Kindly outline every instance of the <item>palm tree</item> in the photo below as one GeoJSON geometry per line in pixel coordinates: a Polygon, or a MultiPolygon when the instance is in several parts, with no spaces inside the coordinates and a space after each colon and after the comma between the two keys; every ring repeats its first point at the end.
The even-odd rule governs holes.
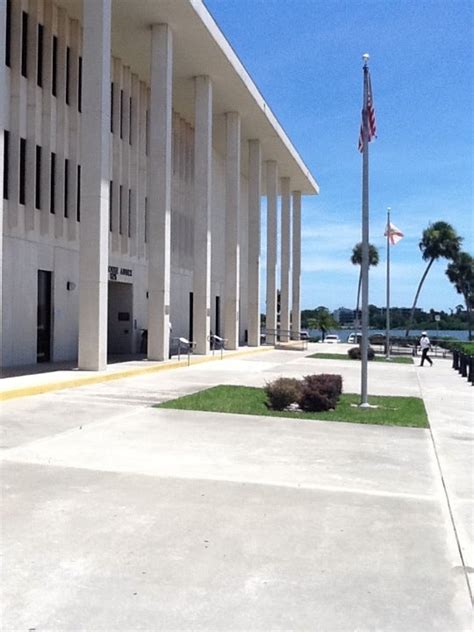
{"type": "MultiPolygon", "coordinates": [[[[362,266],[362,243],[361,241],[354,246],[351,257],[351,264],[356,265],[362,266]]],[[[369,243],[369,269],[372,265],[374,267],[378,265],[379,261],[379,254],[377,248],[373,245],[369,243]]],[[[362,267],[360,269],[359,276],[357,296],[356,313],[356,325],[358,321],[360,299],[361,286],[362,276],[362,267]]]]}
{"type": "Polygon", "coordinates": [[[437,221],[426,228],[423,232],[419,247],[422,253],[422,259],[429,262],[422,276],[416,292],[405,335],[408,336],[411,328],[418,298],[423,284],[430,269],[433,263],[440,258],[444,258],[450,260],[454,260],[459,252],[462,239],[457,233],[455,229],[448,223],[443,221],[437,221]]]}
{"type": "Polygon", "coordinates": [[[474,258],[466,252],[460,252],[452,262],[447,266],[446,274],[455,287],[457,292],[464,297],[467,313],[469,338],[470,341],[472,338],[471,313],[474,302],[474,258]]]}
{"type": "Polygon", "coordinates": [[[338,328],[339,325],[326,307],[320,306],[314,312],[314,316],[307,321],[308,328],[313,329],[320,329],[322,341],[324,341],[327,330],[331,329],[338,328]]]}

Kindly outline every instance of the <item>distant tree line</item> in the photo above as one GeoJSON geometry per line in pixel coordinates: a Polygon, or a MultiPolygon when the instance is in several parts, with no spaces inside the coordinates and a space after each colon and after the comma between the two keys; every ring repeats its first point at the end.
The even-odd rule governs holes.
{"type": "MultiPolygon", "coordinates": [[[[417,329],[466,330],[469,326],[468,314],[463,305],[459,305],[449,313],[443,310],[432,309],[425,311],[420,308],[416,308],[413,315],[412,328],[417,329]],[[439,315],[439,322],[434,318],[439,315]]],[[[301,311],[301,318],[302,328],[320,329],[321,322],[326,329],[338,329],[340,325],[325,306],[301,311]]],[[[390,311],[391,328],[396,329],[405,329],[410,320],[411,309],[406,307],[392,307],[390,311]]],[[[386,309],[373,305],[369,305],[369,323],[371,328],[384,329],[386,324],[386,309]]]]}

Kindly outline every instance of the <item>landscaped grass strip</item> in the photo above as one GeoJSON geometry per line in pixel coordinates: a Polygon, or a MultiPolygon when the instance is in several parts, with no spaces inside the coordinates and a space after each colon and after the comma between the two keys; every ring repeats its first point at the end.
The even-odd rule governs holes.
{"type": "MultiPolygon", "coordinates": [[[[305,357],[319,359],[346,360],[355,361],[361,361],[349,357],[347,354],[325,353],[316,353],[305,357]]],[[[384,356],[377,356],[376,354],[375,359],[376,362],[383,362],[389,364],[413,364],[412,357],[396,356],[391,357],[391,360],[387,360],[384,356]]]]}
{"type": "Polygon", "coordinates": [[[377,408],[361,409],[357,407],[361,396],[354,394],[342,394],[336,410],[321,412],[298,412],[276,411],[267,409],[265,391],[261,388],[227,385],[220,385],[202,391],[157,405],[161,408],[216,412],[292,418],[311,420],[343,421],[357,423],[428,428],[428,421],[423,401],[415,397],[369,396],[369,403],[377,406],[377,408]]]}

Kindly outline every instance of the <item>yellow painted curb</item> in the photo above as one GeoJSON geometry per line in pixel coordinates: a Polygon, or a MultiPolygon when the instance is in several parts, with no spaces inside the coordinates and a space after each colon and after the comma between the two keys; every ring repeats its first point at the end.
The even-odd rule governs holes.
{"type": "MultiPolygon", "coordinates": [[[[106,374],[96,374],[88,376],[56,382],[35,385],[4,391],[0,391],[0,401],[3,401],[77,387],[94,384],[143,375],[145,374],[172,370],[188,366],[188,360],[183,360],[170,364],[159,364],[151,366],[133,368],[106,374]]],[[[265,346],[246,351],[238,351],[224,355],[223,360],[230,358],[241,357],[267,351],[274,350],[274,347],[269,347],[265,346]]],[[[210,355],[199,357],[193,357],[190,366],[215,361],[221,360],[220,355],[210,355]]]]}

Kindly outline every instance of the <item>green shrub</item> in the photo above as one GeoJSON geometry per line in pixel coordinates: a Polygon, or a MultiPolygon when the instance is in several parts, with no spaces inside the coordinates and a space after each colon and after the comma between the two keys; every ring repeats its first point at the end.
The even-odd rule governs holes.
{"type": "Polygon", "coordinates": [[[301,392],[301,382],[294,378],[287,378],[281,377],[265,385],[264,390],[266,394],[269,408],[276,410],[283,410],[294,403],[298,403],[301,392]]]}
{"type": "Polygon", "coordinates": [[[305,376],[301,388],[301,394],[298,402],[301,409],[310,412],[317,412],[334,409],[342,392],[342,378],[340,375],[326,374],[314,375],[305,376]]]}
{"type": "MultiPolygon", "coordinates": [[[[351,359],[360,360],[361,358],[361,351],[360,347],[357,346],[352,348],[348,350],[348,354],[351,359]]],[[[375,353],[373,348],[372,347],[368,347],[368,360],[370,361],[375,359],[375,353]]]]}

